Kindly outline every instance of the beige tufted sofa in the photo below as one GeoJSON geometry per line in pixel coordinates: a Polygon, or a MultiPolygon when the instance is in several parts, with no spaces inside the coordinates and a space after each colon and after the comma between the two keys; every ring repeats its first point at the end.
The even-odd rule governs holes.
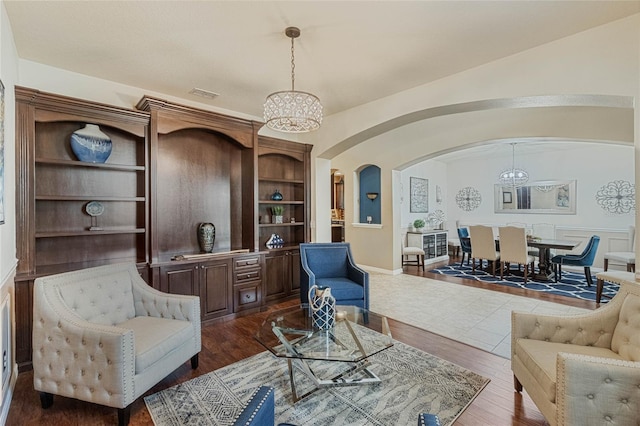
{"type": "Polygon", "coordinates": [[[43,408],[51,407],[54,394],[117,408],[119,423],[125,425],[129,422],[130,404],[191,357],[192,368],[197,368],[201,342],[199,297],[175,295],[160,292],[147,285],[139,274],[134,263],[126,263],[98,267],[38,278],[34,284],[33,350],[34,388],[39,391],[43,408]]]}
{"type": "Polygon", "coordinates": [[[512,312],[512,356],[511,363],[516,391],[520,392],[524,388],[551,425],[640,425],[640,284],[635,282],[633,273],[629,273],[616,296],[606,305],[590,313],[568,316],[551,316],[512,312]]]}

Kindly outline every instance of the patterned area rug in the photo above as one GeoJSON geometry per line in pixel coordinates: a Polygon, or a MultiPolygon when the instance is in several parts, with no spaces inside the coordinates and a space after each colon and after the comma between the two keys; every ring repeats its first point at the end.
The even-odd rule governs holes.
{"type": "MultiPolygon", "coordinates": [[[[465,265],[454,264],[430,270],[429,272],[486,282],[559,295],[593,301],[596,301],[596,277],[592,275],[593,283],[591,287],[588,286],[583,271],[579,272],[562,271],[561,279],[557,283],[553,281],[535,281],[528,278],[526,285],[521,271],[519,276],[517,270],[512,268],[515,274],[505,275],[502,281],[498,272],[497,277],[476,267],[475,273],[470,266],[465,265]]],[[[603,295],[614,296],[617,292],[619,286],[604,282],[603,295]]],[[[609,299],[603,298],[601,302],[606,303],[609,299]]],[[[482,267],[488,267],[485,262],[482,267]]]]}
{"type": "MultiPolygon", "coordinates": [[[[325,388],[317,391],[294,405],[292,401],[287,362],[274,356],[269,352],[264,352],[149,396],[144,399],[155,425],[162,426],[195,425],[231,425],[234,418],[251,395],[262,384],[275,387],[276,405],[275,414],[277,423],[285,422],[300,425],[403,425],[416,424],[418,413],[427,412],[438,415],[443,425],[451,424],[490,381],[477,374],[400,342],[394,341],[394,346],[370,358],[372,365],[371,370],[380,377],[381,383],[370,385],[325,388]]],[[[310,385],[301,380],[296,382],[302,388],[310,385]]],[[[319,365],[316,360],[311,369],[319,365]]]]}

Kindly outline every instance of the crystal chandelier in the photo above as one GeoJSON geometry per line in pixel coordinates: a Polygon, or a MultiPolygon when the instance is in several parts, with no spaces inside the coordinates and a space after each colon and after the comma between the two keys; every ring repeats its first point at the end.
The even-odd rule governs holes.
{"type": "Polygon", "coordinates": [[[508,169],[501,172],[498,179],[500,184],[505,185],[516,187],[522,186],[527,182],[529,178],[528,174],[525,170],[519,169],[515,167],[515,147],[516,143],[511,143],[512,147],[512,167],[508,169]]]}
{"type": "Polygon", "coordinates": [[[291,90],[275,92],[267,96],[264,106],[264,118],[266,125],[274,130],[291,133],[300,133],[313,131],[318,129],[322,121],[322,106],[318,97],[310,93],[295,90],[294,39],[300,36],[300,30],[295,27],[288,27],[285,31],[286,36],[291,38],[291,90]]]}

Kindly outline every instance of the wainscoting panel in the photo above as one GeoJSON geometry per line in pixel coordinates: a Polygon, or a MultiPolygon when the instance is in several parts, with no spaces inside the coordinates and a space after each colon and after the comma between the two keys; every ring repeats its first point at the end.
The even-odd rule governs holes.
{"type": "MultiPolygon", "coordinates": [[[[593,267],[596,268],[604,268],[604,254],[608,252],[617,251],[628,251],[629,239],[628,230],[595,229],[573,228],[563,228],[559,227],[555,229],[557,239],[568,240],[581,241],[581,244],[571,253],[581,253],[591,236],[596,235],[600,236],[600,241],[593,267]]],[[[620,265],[610,262],[609,266],[609,270],[626,270],[626,265],[620,265]]]]}

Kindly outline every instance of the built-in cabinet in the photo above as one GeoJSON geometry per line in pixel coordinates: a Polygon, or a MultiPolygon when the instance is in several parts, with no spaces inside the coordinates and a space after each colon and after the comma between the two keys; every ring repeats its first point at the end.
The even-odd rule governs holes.
{"type": "Polygon", "coordinates": [[[20,368],[31,361],[31,345],[33,282],[36,277],[64,271],[125,261],[137,263],[143,277],[148,278],[146,267],[149,259],[149,236],[148,139],[149,113],[124,109],[41,92],[16,86],[16,238],[18,262],[16,272],[16,359],[20,368]],[[107,163],[99,164],[78,161],[72,152],[69,141],[72,133],[83,128],[87,124],[96,124],[112,141],[113,148],[107,163]],[[89,215],[89,203],[102,208],[102,215],[93,217],[89,215]]]}
{"type": "Polygon", "coordinates": [[[284,247],[294,247],[301,243],[309,240],[309,227],[307,221],[310,216],[309,191],[310,172],[309,161],[312,145],[280,141],[275,139],[260,137],[258,151],[258,190],[259,240],[262,249],[273,233],[282,238],[284,247]],[[282,222],[277,221],[273,211],[275,207],[283,207],[282,222]],[[276,200],[272,199],[276,193],[282,195],[276,200]]]}
{"type": "Polygon", "coordinates": [[[232,271],[231,258],[218,259],[198,262],[188,262],[159,266],[159,290],[175,294],[196,295],[200,296],[201,312],[201,318],[205,321],[233,313],[233,304],[231,288],[232,271]]]}
{"type": "Polygon", "coordinates": [[[143,278],[154,288],[172,293],[200,295],[202,320],[207,322],[258,310],[265,304],[296,296],[299,286],[299,243],[309,241],[309,218],[310,146],[258,136],[259,123],[171,103],[157,98],[145,97],[132,110],[16,87],[16,189],[18,264],[16,278],[16,355],[20,370],[30,367],[33,281],[39,276],[117,262],[135,262],[143,278]],[[87,124],[96,124],[112,141],[112,153],[105,163],[79,162],[70,148],[70,135],[87,124]],[[203,222],[212,222],[216,228],[213,253],[200,253],[196,227],[203,222]],[[283,206],[286,222],[272,223],[272,206],[283,206]],[[284,241],[281,247],[269,249],[265,245],[271,234],[279,234],[284,241]],[[104,209],[100,216],[92,217],[87,212],[87,203],[96,202],[104,209]],[[271,198],[276,189],[283,195],[280,201],[271,198]]]}
{"type": "Polygon", "coordinates": [[[270,251],[265,255],[266,273],[264,283],[265,293],[265,301],[273,301],[291,297],[299,294],[300,288],[300,253],[299,249],[284,249],[270,251]]]}

